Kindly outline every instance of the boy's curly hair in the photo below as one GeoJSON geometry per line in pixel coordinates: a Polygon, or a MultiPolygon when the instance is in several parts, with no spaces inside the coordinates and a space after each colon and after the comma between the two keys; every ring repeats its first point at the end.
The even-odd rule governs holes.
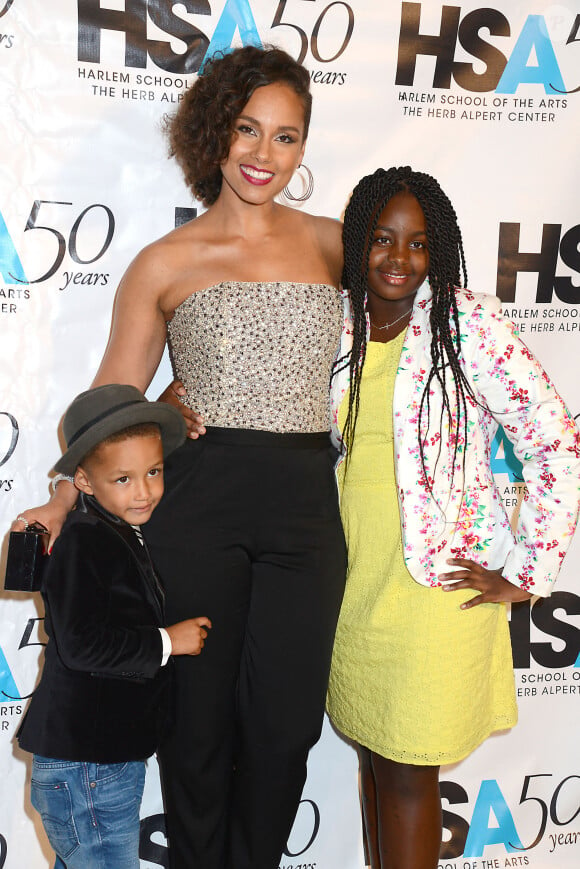
{"type": "Polygon", "coordinates": [[[184,98],[175,114],[165,119],[165,131],[168,137],[171,156],[175,156],[184,174],[185,180],[196,198],[208,206],[215,202],[220,192],[222,183],[221,164],[228,156],[235,121],[257,88],[275,83],[284,83],[293,89],[304,104],[304,139],[308,134],[311,111],[310,76],[306,69],[283,50],[271,47],[261,48],[246,46],[227,53],[218,52],[206,63],[203,73],[186,92],[184,98]]]}

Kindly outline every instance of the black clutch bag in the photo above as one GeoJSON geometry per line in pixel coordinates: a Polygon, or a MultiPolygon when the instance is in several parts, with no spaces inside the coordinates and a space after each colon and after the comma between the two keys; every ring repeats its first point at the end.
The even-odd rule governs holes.
{"type": "Polygon", "coordinates": [[[42,580],[45,564],[48,557],[47,553],[49,538],[49,534],[46,528],[39,523],[32,523],[22,532],[13,531],[10,533],[4,586],[5,590],[27,592],[40,591],[42,584],[42,580]]]}

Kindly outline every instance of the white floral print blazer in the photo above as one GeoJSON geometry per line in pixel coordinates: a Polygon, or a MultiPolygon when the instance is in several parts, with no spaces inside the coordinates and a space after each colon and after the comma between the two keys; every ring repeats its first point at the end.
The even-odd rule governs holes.
{"type": "MultiPolygon", "coordinates": [[[[580,501],[580,435],[574,421],[543,369],[519,338],[513,324],[501,316],[500,301],[494,296],[457,291],[463,368],[481,406],[467,398],[467,443],[460,430],[460,449],[452,476],[453,450],[444,437],[438,462],[441,391],[435,380],[430,388],[430,430],[423,420],[425,462],[435,497],[429,493],[421,465],[417,432],[419,405],[430,366],[430,323],[431,291],[427,281],[417,293],[397,372],[393,402],[394,449],[404,555],[407,568],[416,581],[427,586],[439,586],[438,574],[450,570],[445,559],[453,557],[469,558],[490,569],[500,570],[507,580],[536,595],[549,596],[576,525],[580,501]],[[523,468],[526,491],[513,533],[490,467],[490,448],[499,424],[503,427],[523,468]]],[[[349,371],[339,364],[353,344],[349,304],[345,298],[345,324],[331,388],[332,440],[345,457],[338,422],[338,410],[349,385],[349,371]]],[[[445,413],[442,426],[448,427],[445,413]]]]}

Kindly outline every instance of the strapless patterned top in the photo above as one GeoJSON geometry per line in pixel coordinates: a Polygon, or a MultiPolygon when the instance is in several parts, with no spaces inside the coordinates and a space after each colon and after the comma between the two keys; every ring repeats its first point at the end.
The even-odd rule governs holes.
{"type": "Polygon", "coordinates": [[[329,384],[331,369],[338,347],[343,321],[343,307],[340,291],[331,285],[282,282],[224,282],[192,294],[177,307],[168,327],[168,338],[175,374],[186,386],[188,406],[202,415],[206,425],[283,432],[320,432],[330,429],[329,384]]]}

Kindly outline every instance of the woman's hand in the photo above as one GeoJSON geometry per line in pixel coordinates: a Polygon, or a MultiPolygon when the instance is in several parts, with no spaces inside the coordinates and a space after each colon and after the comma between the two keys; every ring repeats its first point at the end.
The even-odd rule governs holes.
{"type": "Polygon", "coordinates": [[[61,480],[58,484],[51,500],[44,505],[22,511],[12,525],[10,531],[24,531],[27,526],[36,522],[42,524],[49,532],[48,552],[50,553],[55,541],[59,535],[68,514],[76,502],[78,493],[73,484],[65,480],[61,480]]]}
{"type": "Polygon", "coordinates": [[[447,559],[447,563],[463,569],[438,575],[438,578],[443,584],[443,591],[449,592],[454,590],[471,588],[477,590],[481,594],[460,605],[462,609],[468,609],[482,603],[517,602],[526,600],[532,597],[532,594],[511,583],[503,577],[500,571],[489,570],[469,559],[454,558],[447,559]]]}
{"type": "Polygon", "coordinates": [[[186,395],[186,390],[180,380],[174,380],[165,390],[160,396],[158,400],[169,404],[178,409],[184,418],[187,428],[189,438],[196,439],[201,435],[205,434],[205,429],[201,415],[191,410],[184,402],[186,395]]]}

